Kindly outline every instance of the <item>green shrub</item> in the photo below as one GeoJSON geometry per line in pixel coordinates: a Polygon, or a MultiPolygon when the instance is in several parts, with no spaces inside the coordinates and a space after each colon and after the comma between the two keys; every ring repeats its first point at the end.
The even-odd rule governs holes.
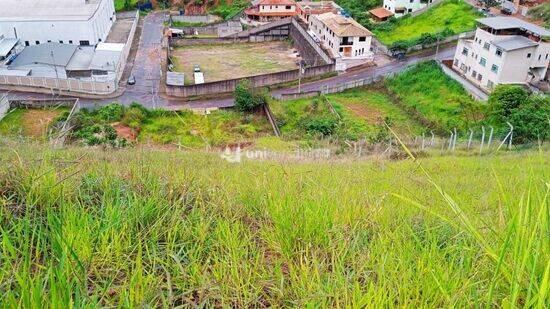
{"type": "Polygon", "coordinates": [[[253,111],[262,105],[266,103],[266,99],[264,94],[260,93],[255,89],[252,86],[249,80],[245,79],[239,82],[236,87],[234,94],[235,106],[239,111],[244,112],[248,112],[253,111]]]}
{"type": "Polygon", "coordinates": [[[97,116],[98,114],[99,118],[105,121],[111,122],[120,121],[122,118],[124,114],[125,109],[122,105],[115,103],[101,107],[97,112],[97,116]]]}
{"type": "Polygon", "coordinates": [[[317,117],[313,117],[306,119],[303,124],[305,131],[309,134],[320,134],[326,136],[334,134],[338,125],[337,120],[331,117],[323,116],[319,116],[317,117]]]}

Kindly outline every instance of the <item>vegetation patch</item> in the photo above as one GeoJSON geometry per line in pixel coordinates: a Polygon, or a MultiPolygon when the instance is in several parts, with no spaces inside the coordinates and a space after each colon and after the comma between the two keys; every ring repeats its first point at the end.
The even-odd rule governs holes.
{"type": "Polygon", "coordinates": [[[61,107],[57,108],[36,109],[32,108],[17,108],[10,110],[6,116],[0,121],[0,135],[15,136],[21,136],[35,138],[46,138],[52,126],[59,115],[67,111],[67,108],[61,107]]]}
{"type": "Polygon", "coordinates": [[[399,19],[395,18],[380,24],[373,24],[371,29],[382,43],[390,47],[394,44],[405,47],[421,44],[425,45],[435,43],[438,36],[440,39],[457,34],[475,29],[475,20],[482,16],[475,9],[475,8],[463,0],[444,0],[442,3],[438,4],[419,15],[414,17],[407,15],[399,19]]]}
{"type": "MultiPolygon", "coordinates": [[[[178,146],[186,148],[214,147],[234,143],[242,142],[271,133],[271,128],[262,114],[246,114],[233,111],[218,110],[205,115],[185,111],[175,112],[159,110],[148,110],[138,104],[133,104],[127,107],[115,103],[93,110],[82,110],[72,116],[71,125],[73,129],[69,137],[75,143],[89,146],[100,145],[115,147],[124,147],[131,144],[139,143],[178,146]]],[[[68,112],[59,117],[58,121],[65,120],[68,112]]]]}
{"type": "Polygon", "coordinates": [[[461,84],[444,74],[438,64],[433,61],[418,64],[395,76],[386,81],[386,85],[393,95],[402,105],[404,109],[414,112],[424,124],[441,133],[447,132],[455,127],[459,130],[465,130],[479,124],[484,117],[484,108],[481,102],[474,101],[461,84]]]}
{"type": "Polygon", "coordinates": [[[239,164],[230,164],[213,154],[124,149],[117,152],[69,147],[62,151],[41,146],[14,143],[0,149],[0,251],[1,255],[0,298],[6,307],[37,308],[55,306],[64,307],[247,307],[408,307],[419,308],[448,307],[548,307],[548,229],[548,176],[550,172],[550,157],[547,151],[485,156],[423,158],[421,162],[408,160],[396,162],[374,160],[362,161],[352,160],[301,163],[245,160],[239,164]]]}

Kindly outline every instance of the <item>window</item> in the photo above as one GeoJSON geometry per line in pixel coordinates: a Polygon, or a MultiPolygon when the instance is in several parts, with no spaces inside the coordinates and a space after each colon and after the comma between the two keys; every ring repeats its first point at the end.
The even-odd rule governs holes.
{"type": "Polygon", "coordinates": [[[40,44],[40,41],[35,41],[35,44],[38,45],[40,44]]]}
{"type": "Polygon", "coordinates": [[[479,81],[483,80],[482,79],[482,75],[480,74],[478,74],[477,79],[479,81]]]}
{"type": "Polygon", "coordinates": [[[48,43],[51,43],[51,40],[47,40],[48,43]]]}
{"type": "Polygon", "coordinates": [[[481,57],[479,63],[481,65],[485,67],[486,65],[486,59],[483,57],[481,57]]]}
{"type": "Polygon", "coordinates": [[[366,41],[366,37],[359,37],[359,42],[365,42],[366,41]]]}
{"type": "Polygon", "coordinates": [[[59,43],[62,44],[63,44],[63,40],[59,40],[59,43]]]}
{"type": "Polygon", "coordinates": [[[498,71],[498,66],[494,64],[493,64],[491,68],[491,71],[495,73],[499,72],[498,71]]]}
{"type": "Polygon", "coordinates": [[[90,45],[89,41],[85,40],[81,40],[80,42],[79,40],[79,45],[84,46],[88,46],[90,45]]]}
{"type": "Polygon", "coordinates": [[[468,49],[464,47],[462,51],[463,56],[464,55],[468,55],[468,49]]]}
{"type": "Polygon", "coordinates": [[[491,89],[494,87],[494,83],[492,81],[488,80],[487,82],[487,86],[490,90],[491,89]]]}
{"type": "Polygon", "coordinates": [[[29,41],[25,41],[25,46],[29,46],[30,44],[30,42],[29,41]]]}
{"type": "Polygon", "coordinates": [[[531,58],[531,53],[528,53],[527,56],[527,58],[531,58]]]}
{"type": "Polygon", "coordinates": [[[545,57],[545,59],[548,59],[549,54],[547,53],[545,57]]]}
{"type": "Polygon", "coordinates": [[[288,10],[292,9],[291,8],[291,6],[287,5],[285,8],[288,10]]]}
{"type": "Polygon", "coordinates": [[[491,49],[490,48],[490,44],[487,42],[485,42],[483,48],[487,50],[491,49]]]}
{"type": "Polygon", "coordinates": [[[502,50],[498,49],[497,48],[495,54],[500,57],[502,56],[502,50]]]}
{"type": "Polygon", "coordinates": [[[340,47],[339,50],[339,52],[343,52],[343,47],[340,47]]]}
{"type": "Polygon", "coordinates": [[[413,0],[410,0],[410,3],[413,3],[413,0]]]}
{"type": "Polygon", "coordinates": [[[474,70],[473,72],[472,70],[472,75],[470,75],[474,78],[476,78],[477,74],[478,73],[474,70]]]}
{"type": "Polygon", "coordinates": [[[73,44],[73,41],[71,40],[69,40],[69,44],[73,44]]]}
{"type": "Polygon", "coordinates": [[[456,58],[454,61],[454,66],[458,66],[459,62],[458,58],[457,60],[456,58]]]}
{"type": "Polygon", "coordinates": [[[409,8],[408,11],[410,14],[412,11],[412,9],[409,8]]]}
{"type": "Polygon", "coordinates": [[[462,70],[464,72],[468,71],[467,70],[467,68],[465,64],[461,64],[460,66],[460,70],[462,70]]]}
{"type": "Polygon", "coordinates": [[[541,60],[541,56],[543,55],[539,54],[538,60],[540,61],[541,60]]]}

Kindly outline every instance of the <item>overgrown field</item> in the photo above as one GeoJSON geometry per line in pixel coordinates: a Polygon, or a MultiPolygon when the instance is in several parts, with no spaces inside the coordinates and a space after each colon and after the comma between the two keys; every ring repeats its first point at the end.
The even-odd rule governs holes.
{"type": "MultiPolygon", "coordinates": [[[[73,129],[68,138],[77,144],[90,146],[99,145],[108,145],[116,147],[122,147],[132,143],[153,144],[159,146],[167,145],[188,148],[187,149],[217,147],[235,143],[244,142],[270,134],[272,130],[264,115],[258,114],[245,114],[230,110],[220,110],[212,111],[208,114],[196,114],[190,111],[183,111],[177,112],[158,110],[148,110],[137,104],[133,104],[127,107],[117,104],[111,104],[93,111],[81,110],[72,117],[71,122],[73,129]]],[[[61,116],[59,120],[66,120],[67,114],[61,116]]]]}
{"type": "Polygon", "coordinates": [[[0,304],[6,307],[82,307],[86,306],[127,307],[168,307],[179,306],[262,307],[266,306],[317,307],[529,307],[548,308],[550,276],[549,210],[548,205],[550,157],[546,151],[480,157],[439,157],[422,160],[420,169],[413,161],[356,161],[344,160],[323,162],[245,161],[240,164],[230,164],[211,154],[167,151],[78,149],[50,150],[39,145],[26,145],[3,141],[0,148],[0,304]]]}
{"type": "Polygon", "coordinates": [[[456,128],[459,130],[465,130],[469,127],[478,124],[484,117],[483,103],[472,99],[462,85],[443,73],[440,67],[434,62],[424,62],[410,68],[407,70],[386,81],[387,88],[397,97],[402,104],[404,108],[412,110],[419,115],[419,117],[427,120],[434,130],[446,131],[456,128]]]}
{"type": "Polygon", "coordinates": [[[438,35],[445,37],[475,29],[475,19],[481,17],[474,8],[463,0],[446,0],[427,11],[415,17],[407,16],[381,24],[372,30],[379,40],[386,45],[391,45],[396,42],[402,41],[410,45],[426,43],[429,42],[418,41],[423,34],[438,35]]]}

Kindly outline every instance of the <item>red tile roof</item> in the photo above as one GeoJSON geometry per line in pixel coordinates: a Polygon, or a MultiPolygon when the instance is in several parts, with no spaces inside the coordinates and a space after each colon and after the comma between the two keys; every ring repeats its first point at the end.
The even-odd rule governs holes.
{"type": "Polygon", "coordinates": [[[376,17],[381,19],[389,17],[394,15],[394,13],[382,7],[381,7],[370,10],[369,13],[370,13],[376,17]]]}
{"type": "Polygon", "coordinates": [[[292,0],[260,0],[262,1],[258,2],[258,5],[296,5],[296,2],[292,0]]]}

